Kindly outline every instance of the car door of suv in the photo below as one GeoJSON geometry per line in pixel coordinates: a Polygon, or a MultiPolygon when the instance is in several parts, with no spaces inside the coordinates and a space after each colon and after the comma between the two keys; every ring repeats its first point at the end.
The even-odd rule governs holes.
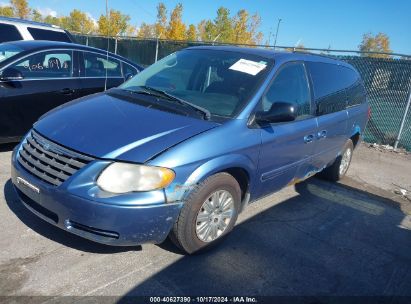
{"type": "Polygon", "coordinates": [[[2,82],[2,95],[0,105],[0,113],[2,113],[2,119],[0,131],[0,137],[19,137],[25,134],[32,126],[35,121],[46,112],[73,99],[78,97],[79,80],[72,75],[76,72],[75,63],[72,50],[48,50],[29,55],[4,68],[3,71],[7,69],[14,69],[20,71],[23,77],[21,80],[5,81],[2,82]]]}
{"type": "Polygon", "coordinates": [[[91,52],[83,51],[80,55],[80,64],[82,89],[80,93],[83,96],[104,91],[105,87],[107,89],[118,86],[124,82],[124,78],[122,73],[121,62],[118,60],[109,56],[104,55],[91,52]]]}
{"type": "Polygon", "coordinates": [[[291,62],[284,65],[280,68],[262,99],[258,110],[267,111],[277,102],[283,102],[294,103],[297,107],[297,117],[295,121],[267,125],[261,128],[261,138],[262,142],[259,163],[260,188],[258,192],[258,196],[262,196],[278,190],[287,185],[303,179],[309,174],[311,166],[311,157],[314,153],[316,141],[315,142],[316,120],[314,115],[308,79],[304,63],[300,62],[291,62]]]}
{"type": "Polygon", "coordinates": [[[319,170],[332,163],[341,151],[345,143],[349,136],[347,131],[348,125],[348,115],[346,110],[347,102],[347,97],[346,90],[349,85],[347,79],[344,69],[348,68],[338,65],[329,63],[317,62],[306,62],[311,77],[313,89],[317,110],[316,112],[318,124],[318,128],[316,132],[317,142],[315,156],[313,159],[314,166],[319,170]]]}

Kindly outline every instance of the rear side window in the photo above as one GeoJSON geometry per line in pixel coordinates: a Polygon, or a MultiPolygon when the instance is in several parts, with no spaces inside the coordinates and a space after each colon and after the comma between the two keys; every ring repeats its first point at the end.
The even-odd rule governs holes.
{"type": "Polygon", "coordinates": [[[29,27],[27,29],[32,36],[34,40],[47,40],[54,41],[67,42],[71,42],[70,38],[68,36],[65,32],[56,31],[41,29],[29,27]]]}
{"type": "Polygon", "coordinates": [[[317,114],[322,115],[344,110],[347,106],[347,91],[354,91],[357,84],[362,85],[358,76],[353,70],[348,68],[334,64],[315,62],[307,62],[308,67],[313,81],[314,95],[317,105],[317,114]]]}
{"type": "Polygon", "coordinates": [[[358,73],[357,73],[353,70],[348,68],[344,68],[343,72],[347,75],[345,77],[347,80],[347,86],[346,90],[347,100],[347,107],[349,107],[357,105],[365,102],[366,100],[366,93],[365,88],[360,77],[358,73]]]}
{"type": "Polygon", "coordinates": [[[6,24],[0,24],[0,43],[6,42],[9,41],[13,41],[22,40],[22,37],[17,29],[14,25],[6,24]]]}
{"type": "Polygon", "coordinates": [[[125,77],[126,77],[130,75],[135,76],[138,72],[138,70],[134,67],[130,65],[123,62],[123,73],[125,77]]]}
{"type": "Polygon", "coordinates": [[[106,75],[109,77],[122,77],[120,61],[117,60],[107,56],[88,52],[84,52],[84,57],[85,77],[105,77],[106,75]]]}
{"type": "Polygon", "coordinates": [[[27,57],[23,59],[12,65],[12,68],[19,70],[22,74],[25,79],[61,78],[66,78],[72,76],[72,51],[55,50],[53,51],[47,51],[34,54],[27,57]]]}

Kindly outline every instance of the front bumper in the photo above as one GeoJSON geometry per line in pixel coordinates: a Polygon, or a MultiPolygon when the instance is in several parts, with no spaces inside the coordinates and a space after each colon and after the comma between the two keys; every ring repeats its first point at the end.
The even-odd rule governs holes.
{"type": "Polygon", "coordinates": [[[39,217],[48,222],[69,232],[99,243],[122,246],[129,246],[147,243],[161,243],[166,238],[174,223],[181,209],[182,203],[165,203],[164,191],[160,191],[153,193],[137,193],[125,196],[118,196],[112,197],[108,200],[95,194],[92,190],[95,185],[76,187],[69,184],[78,177],[81,181],[82,177],[75,176],[82,173],[78,172],[68,180],[58,187],[47,184],[29,173],[16,160],[17,148],[12,157],[12,182],[21,201],[26,207],[39,217]],[[83,188],[90,187],[88,191],[83,188]]]}

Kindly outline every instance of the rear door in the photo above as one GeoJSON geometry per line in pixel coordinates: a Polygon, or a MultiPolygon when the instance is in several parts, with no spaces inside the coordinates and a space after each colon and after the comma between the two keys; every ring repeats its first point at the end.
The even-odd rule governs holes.
{"type": "Polygon", "coordinates": [[[317,144],[313,163],[317,170],[319,170],[332,163],[341,151],[348,137],[348,115],[346,110],[347,104],[347,94],[346,90],[348,86],[348,82],[346,72],[348,68],[335,64],[319,62],[307,62],[307,64],[313,85],[314,97],[317,109],[316,112],[318,124],[316,135],[317,144]]]}
{"type": "Polygon", "coordinates": [[[104,91],[105,87],[107,89],[118,86],[124,82],[124,78],[122,72],[121,62],[118,60],[109,56],[104,55],[91,52],[84,51],[80,53],[80,63],[82,88],[80,94],[82,96],[104,91]]]}
{"type": "Polygon", "coordinates": [[[46,112],[77,97],[79,88],[79,80],[73,77],[75,61],[73,63],[73,52],[70,50],[50,50],[36,53],[26,57],[9,66],[20,71],[23,76],[23,80],[2,82],[2,96],[0,102],[0,113],[2,113],[2,118],[0,132],[0,137],[18,137],[24,135],[32,126],[35,121],[46,112]]]}
{"type": "Polygon", "coordinates": [[[268,111],[272,105],[278,102],[289,102],[297,105],[297,119],[291,122],[277,123],[266,126],[261,129],[261,137],[262,143],[259,164],[260,188],[257,195],[262,196],[274,192],[305,177],[309,174],[311,166],[311,157],[315,150],[315,143],[316,119],[314,115],[308,79],[305,66],[302,62],[292,62],[284,65],[280,68],[262,99],[259,110],[268,111]]]}

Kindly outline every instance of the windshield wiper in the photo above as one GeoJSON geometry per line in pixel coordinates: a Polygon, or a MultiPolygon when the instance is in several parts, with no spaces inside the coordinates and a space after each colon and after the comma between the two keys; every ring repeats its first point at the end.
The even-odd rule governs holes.
{"type": "Polygon", "coordinates": [[[211,118],[211,113],[206,109],[200,106],[194,104],[190,102],[175,96],[165,91],[148,86],[145,85],[140,87],[146,91],[143,93],[147,93],[147,91],[150,91],[155,93],[161,97],[165,97],[169,100],[175,101],[181,104],[186,105],[190,107],[195,110],[203,113],[205,119],[208,120],[211,118]]]}

